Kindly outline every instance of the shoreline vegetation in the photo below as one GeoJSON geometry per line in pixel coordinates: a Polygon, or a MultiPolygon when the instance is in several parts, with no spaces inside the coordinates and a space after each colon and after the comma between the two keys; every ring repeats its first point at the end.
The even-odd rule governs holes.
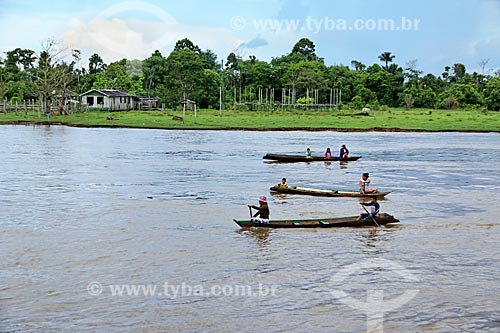
{"type": "Polygon", "coordinates": [[[248,111],[202,109],[197,111],[196,118],[193,111],[186,112],[169,110],[157,111],[124,111],[120,112],[98,111],[79,112],[66,115],[58,115],[47,117],[38,112],[16,112],[0,113],[0,124],[20,125],[24,124],[41,125],[63,125],[79,127],[140,128],[156,129],[189,130],[243,130],[274,131],[285,130],[289,131],[298,130],[321,131],[368,131],[453,132],[500,132],[500,112],[479,110],[445,110],[391,108],[391,109],[366,112],[347,110],[312,111],[288,110],[248,111]]]}

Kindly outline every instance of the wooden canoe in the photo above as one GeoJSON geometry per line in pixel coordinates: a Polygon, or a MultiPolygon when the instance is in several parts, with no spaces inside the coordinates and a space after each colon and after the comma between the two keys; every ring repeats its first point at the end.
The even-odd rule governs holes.
{"type": "Polygon", "coordinates": [[[308,158],[302,155],[298,155],[276,154],[269,154],[269,153],[262,157],[263,159],[276,161],[279,162],[316,162],[320,161],[324,162],[339,161],[355,161],[362,157],[360,156],[351,156],[347,158],[343,159],[337,156],[333,156],[330,158],[326,158],[323,156],[313,156],[313,158],[308,158]]]}
{"type": "Polygon", "coordinates": [[[293,186],[284,187],[276,185],[270,188],[270,192],[275,192],[289,194],[296,194],[317,196],[338,197],[374,197],[381,198],[392,192],[380,192],[367,194],[363,194],[359,192],[353,191],[322,189],[312,188],[293,186]]]}
{"type": "MultiPolygon", "coordinates": [[[[375,226],[375,223],[370,219],[362,219],[356,222],[357,216],[353,216],[349,217],[330,218],[314,219],[290,220],[272,220],[268,223],[260,223],[249,220],[235,220],[233,221],[243,228],[257,227],[268,228],[316,228],[345,227],[352,227],[375,226]]],[[[400,221],[389,214],[383,213],[376,218],[377,223],[380,225],[384,225],[390,223],[396,223],[400,221]]]]}

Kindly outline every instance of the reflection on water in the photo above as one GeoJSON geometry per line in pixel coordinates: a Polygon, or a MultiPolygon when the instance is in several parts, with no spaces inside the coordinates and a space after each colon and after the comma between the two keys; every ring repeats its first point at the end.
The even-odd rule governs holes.
{"type": "Polygon", "coordinates": [[[272,231],[272,229],[266,228],[242,228],[237,231],[237,232],[249,237],[250,238],[254,240],[260,249],[267,248],[270,242],[269,238],[270,234],[272,231]]]}
{"type": "MultiPolygon", "coordinates": [[[[360,241],[368,248],[378,249],[381,242],[389,242],[393,240],[395,235],[392,234],[398,231],[401,227],[402,228],[401,224],[397,223],[398,224],[389,224],[378,227],[380,228],[374,227],[365,228],[365,232],[360,234],[360,241]]],[[[381,251],[376,253],[382,253],[381,251]]]]}
{"type": "Polygon", "coordinates": [[[361,332],[366,330],[366,313],[352,309],[331,295],[338,288],[363,302],[370,290],[397,294],[415,288],[420,293],[403,307],[384,317],[384,332],[492,332],[500,330],[498,243],[500,222],[494,219],[500,160],[499,134],[449,133],[387,133],[179,131],[3,126],[1,147],[0,202],[2,208],[0,258],[0,330],[29,332],[54,331],[122,332],[124,327],[131,331],[171,332],[190,331],[281,331],[292,332],[317,331],[361,332]],[[356,216],[363,212],[359,203],[369,199],[316,197],[270,193],[269,188],[286,176],[288,184],[357,191],[361,173],[369,171],[373,186],[390,193],[381,203],[381,211],[395,215],[402,222],[377,228],[325,228],[301,230],[240,229],[231,219],[247,219],[249,202],[255,202],[260,195],[267,195],[272,219],[356,216]],[[277,286],[275,296],[240,296],[219,294],[112,296],[110,284],[161,285],[231,287],[246,285],[277,286]],[[364,156],[356,162],[304,163],[268,163],[261,156],[271,152],[302,153],[306,145],[316,150],[346,142],[353,154],[364,156]],[[389,272],[381,284],[377,269],[360,270],[340,286],[332,283],[333,275],[372,259],[383,259],[412,273],[419,281],[410,283],[389,272]],[[86,287],[93,281],[103,285],[103,294],[91,295],[86,287]]]}
{"type": "Polygon", "coordinates": [[[339,161],[340,170],[341,169],[347,169],[347,168],[349,164],[349,162],[347,161],[339,161]]]}

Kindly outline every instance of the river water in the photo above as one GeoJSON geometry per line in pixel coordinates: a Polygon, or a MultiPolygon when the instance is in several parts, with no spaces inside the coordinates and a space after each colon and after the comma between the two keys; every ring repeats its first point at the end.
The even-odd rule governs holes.
{"type": "Polygon", "coordinates": [[[75,128],[60,126],[2,126],[0,189],[0,332],[409,332],[500,332],[500,229],[498,199],[500,168],[500,133],[389,133],[198,131],[75,128]],[[328,198],[270,194],[268,188],[286,177],[289,184],[326,188],[355,189],[362,172],[370,172],[373,186],[393,192],[381,201],[381,211],[395,215],[402,223],[384,227],[294,230],[242,230],[231,220],[249,217],[248,203],[257,204],[258,195],[268,195],[272,219],[354,216],[362,212],[357,198],[328,198]],[[266,153],[303,153],[308,146],[318,155],[330,146],[334,152],[345,143],[353,155],[363,155],[359,161],[346,163],[266,163],[261,157],[266,153]]]}

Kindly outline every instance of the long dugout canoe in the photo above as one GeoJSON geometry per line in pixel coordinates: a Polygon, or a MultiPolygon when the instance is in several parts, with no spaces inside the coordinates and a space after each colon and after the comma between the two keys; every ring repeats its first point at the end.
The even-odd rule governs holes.
{"type": "Polygon", "coordinates": [[[270,188],[270,192],[275,192],[289,194],[296,194],[317,196],[338,197],[375,197],[379,198],[383,197],[392,192],[380,192],[367,194],[363,194],[359,192],[353,191],[335,190],[323,189],[292,186],[285,187],[283,186],[276,185],[270,188]]]}
{"type": "Polygon", "coordinates": [[[312,158],[308,158],[302,155],[275,154],[269,153],[262,157],[263,159],[276,161],[279,162],[316,162],[347,161],[355,161],[362,157],[360,156],[350,156],[347,158],[341,158],[337,156],[332,156],[331,158],[327,158],[323,156],[313,156],[312,158]]]}
{"type": "MultiPolygon", "coordinates": [[[[268,228],[317,228],[346,227],[352,227],[375,226],[375,224],[372,219],[362,219],[357,222],[357,216],[351,216],[349,217],[313,219],[291,220],[272,220],[268,223],[261,223],[250,220],[239,220],[233,219],[236,224],[243,228],[257,227],[268,228]]],[[[400,221],[393,216],[386,213],[382,213],[376,218],[376,222],[380,225],[399,222],[400,221]]]]}

